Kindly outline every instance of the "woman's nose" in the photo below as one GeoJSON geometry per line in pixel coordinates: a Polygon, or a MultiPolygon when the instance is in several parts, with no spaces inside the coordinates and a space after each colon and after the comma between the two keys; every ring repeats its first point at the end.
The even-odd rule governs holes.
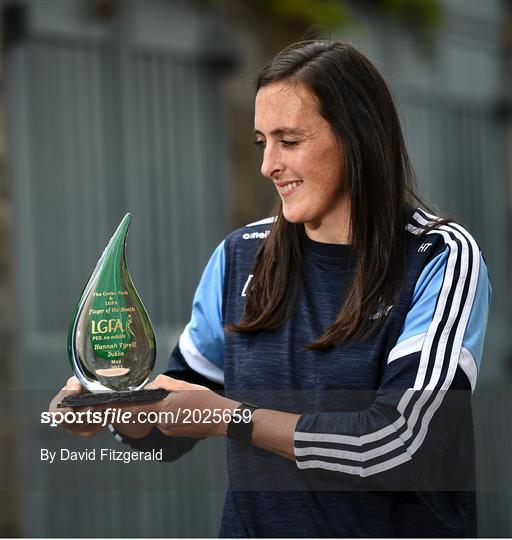
{"type": "Polygon", "coordinates": [[[280,154],[275,147],[271,147],[268,143],[264,150],[262,163],[261,168],[261,174],[266,177],[272,179],[277,176],[282,172],[283,166],[281,162],[280,154]]]}

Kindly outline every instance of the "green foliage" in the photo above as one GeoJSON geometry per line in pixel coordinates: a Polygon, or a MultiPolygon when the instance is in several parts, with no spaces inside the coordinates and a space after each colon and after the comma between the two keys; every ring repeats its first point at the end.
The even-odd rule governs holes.
{"type": "Polygon", "coordinates": [[[202,7],[211,8],[221,5],[227,6],[228,11],[230,3],[236,3],[243,6],[270,23],[281,25],[284,34],[288,31],[295,33],[307,31],[312,33],[311,38],[318,37],[313,33],[327,34],[331,32],[338,33],[348,26],[358,25],[357,12],[371,12],[394,19],[406,30],[414,33],[419,45],[430,48],[435,32],[442,25],[442,0],[197,0],[202,7]]]}
{"type": "Polygon", "coordinates": [[[431,30],[439,28],[442,22],[442,10],[439,0],[374,0],[377,7],[393,16],[400,21],[414,26],[423,28],[425,30],[431,30]]]}
{"type": "Polygon", "coordinates": [[[285,23],[300,24],[305,26],[316,25],[324,26],[328,28],[338,28],[347,24],[349,20],[348,10],[345,4],[338,0],[259,0],[257,3],[258,7],[268,15],[285,23]]]}

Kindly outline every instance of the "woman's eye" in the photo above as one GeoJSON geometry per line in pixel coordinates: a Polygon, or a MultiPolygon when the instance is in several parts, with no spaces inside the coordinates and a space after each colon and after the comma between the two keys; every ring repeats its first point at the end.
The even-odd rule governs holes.
{"type": "MultiPolygon", "coordinates": [[[[285,147],[289,147],[297,145],[299,141],[291,140],[282,140],[278,141],[285,147]]],[[[261,140],[256,140],[252,142],[258,147],[264,149],[266,146],[266,142],[261,140]]]]}

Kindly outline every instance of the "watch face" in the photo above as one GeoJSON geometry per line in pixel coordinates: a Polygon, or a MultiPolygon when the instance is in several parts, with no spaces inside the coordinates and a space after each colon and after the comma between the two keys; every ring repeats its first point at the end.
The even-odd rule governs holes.
{"type": "Polygon", "coordinates": [[[231,441],[245,444],[249,444],[252,434],[253,429],[252,412],[258,407],[246,404],[241,404],[240,407],[233,412],[232,416],[227,428],[227,436],[231,441]]]}

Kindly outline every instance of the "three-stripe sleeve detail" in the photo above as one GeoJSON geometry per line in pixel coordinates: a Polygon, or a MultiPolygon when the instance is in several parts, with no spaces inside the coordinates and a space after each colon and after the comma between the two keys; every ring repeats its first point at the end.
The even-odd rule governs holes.
{"type": "MultiPolygon", "coordinates": [[[[294,449],[298,467],[302,469],[319,468],[365,477],[390,469],[410,460],[424,441],[430,424],[453,380],[462,350],[462,343],[475,295],[479,272],[480,259],[478,246],[472,237],[461,227],[454,223],[448,223],[428,232],[427,235],[437,234],[442,236],[449,250],[443,281],[432,320],[425,334],[402,343],[402,355],[397,350],[391,351],[387,364],[414,352],[421,352],[414,384],[403,393],[397,405],[395,419],[388,425],[376,431],[358,436],[329,433],[320,433],[296,430],[294,437],[294,449]]],[[[423,228],[437,218],[418,209],[407,229],[412,233],[419,234],[423,228]]]]}

